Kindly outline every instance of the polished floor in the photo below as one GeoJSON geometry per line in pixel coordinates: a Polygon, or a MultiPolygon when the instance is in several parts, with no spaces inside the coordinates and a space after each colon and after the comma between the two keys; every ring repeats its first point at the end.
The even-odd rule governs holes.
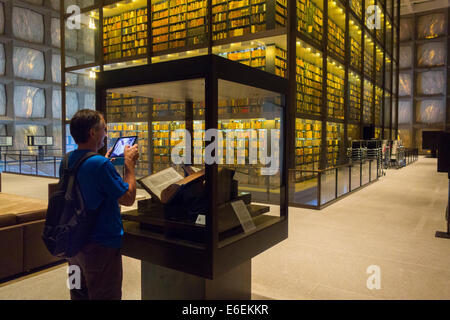
{"type": "MultiPolygon", "coordinates": [[[[379,181],[320,211],[293,208],[289,210],[289,239],[252,259],[252,298],[257,299],[450,299],[450,240],[434,238],[436,230],[445,230],[445,212],[448,196],[448,175],[436,172],[436,160],[420,158],[418,162],[399,170],[392,169],[379,181]]],[[[66,279],[66,265],[61,265],[33,274],[0,285],[0,299],[68,299],[69,295],[65,285],[66,279]]],[[[47,179],[2,174],[2,191],[45,199],[47,179]]],[[[124,272],[123,299],[140,299],[140,261],[124,257],[124,272]]]]}

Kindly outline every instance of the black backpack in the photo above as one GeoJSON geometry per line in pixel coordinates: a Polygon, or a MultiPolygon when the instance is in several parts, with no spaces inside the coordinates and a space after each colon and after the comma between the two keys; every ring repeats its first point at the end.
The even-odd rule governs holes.
{"type": "Polygon", "coordinates": [[[96,210],[89,210],[85,207],[81,192],[76,178],[78,170],[82,163],[87,159],[99,153],[88,152],[79,159],[72,168],[68,168],[68,160],[70,153],[64,157],[62,165],[62,171],[59,182],[54,193],[50,196],[42,238],[49,252],[54,256],[62,258],[69,258],[75,256],[83,247],[91,234],[97,214],[96,210]]]}

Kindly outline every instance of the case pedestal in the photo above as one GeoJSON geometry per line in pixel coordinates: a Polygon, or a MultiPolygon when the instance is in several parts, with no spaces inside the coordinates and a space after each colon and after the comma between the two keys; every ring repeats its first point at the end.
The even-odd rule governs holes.
{"type": "Polygon", "coordinates": [[[141,286],[142,300],[246,300],[251,300],[251,259],[247,261],[213,280],[207,279],[164,267],[144,261],[141,262],[141,286]]]}

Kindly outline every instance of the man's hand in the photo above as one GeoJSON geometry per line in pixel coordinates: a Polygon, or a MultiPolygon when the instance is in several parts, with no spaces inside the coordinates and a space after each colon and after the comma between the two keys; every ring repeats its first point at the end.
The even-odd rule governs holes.
{"type": "Polygon", "coordinates": [[[135,167],[136,163],[139,158],[139,154],[138,145],[136,144],[131,147],[127,145],[124,150],[124,162],[125,166],[131,167],[135,167]]]}
{"type": "Polygon", "coordinates": [[[111,153],[113,149],[113,147],[111,147],[107,152],[105,155],[106,158],[109,159],[110,159],[111,162],[114,162],[115,160],[115,158],[111,158],[111,159],[109,158],[111,154],[111,153]]]}

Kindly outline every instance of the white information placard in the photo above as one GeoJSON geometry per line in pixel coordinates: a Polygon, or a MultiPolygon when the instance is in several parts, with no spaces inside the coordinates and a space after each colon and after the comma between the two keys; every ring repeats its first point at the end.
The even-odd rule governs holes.
{"type": "Polygon", "coordinates": [[[231,205],[236,214],[245,233],[247,233],[255,229],[256,227],[248,210],[245,204],[242,200],[232,202],[231,205]]]}

